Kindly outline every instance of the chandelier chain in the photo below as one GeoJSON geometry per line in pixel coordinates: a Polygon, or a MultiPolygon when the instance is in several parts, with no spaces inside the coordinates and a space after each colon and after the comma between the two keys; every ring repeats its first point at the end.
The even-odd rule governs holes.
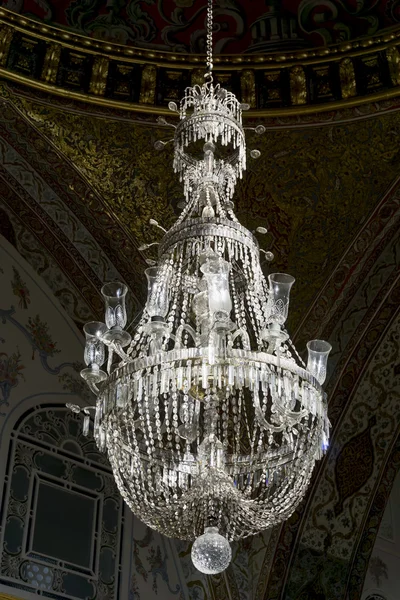
{"type": "Polygon", "coordinates": [[[206,77],[212,77],[213,63],[213,0],[208,0],[207,9],[207,17],[206,30],[207,34],[206,49],[206,62],[207,70],[206,77]]]}

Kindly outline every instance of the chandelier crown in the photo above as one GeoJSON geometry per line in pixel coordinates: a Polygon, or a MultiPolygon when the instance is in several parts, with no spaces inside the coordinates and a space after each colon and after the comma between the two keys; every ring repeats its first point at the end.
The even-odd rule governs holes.
{"type": "Polygon", "coordinates": [[[174,144],[175,148],[174,155],[173,168],[180,176],[180,180],[184,182],[184,193],[186,201],[189,202],[192,190],[196,189],[200,191],[206,187],[215,187],[216,192],[230,200],[233,195],[238,177],[241,178],[246,166],[246,145],[242,121],[242,106],[233,94],[218,85],[214,86],[212,81],[197,86],[186,88],[184,97],[181,102],[179,111],[180,121],[176,129],[174,144]],[[199,142],[203,142],[204,157],[199,158],[199,142]],[[218,159],[214,156],[216,151],[221,155],[218,159]]]}

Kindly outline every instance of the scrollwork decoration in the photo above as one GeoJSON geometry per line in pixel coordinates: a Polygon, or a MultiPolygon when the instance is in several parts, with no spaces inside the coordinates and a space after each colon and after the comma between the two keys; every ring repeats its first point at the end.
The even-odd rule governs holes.
{"type": "Polygon", "coordinates": [[[0,66],[6,66],[9,51],[11,42],[13,37],[13,28],[7,25],[1,24],[0,27],[0,66]]]}
{"type": "Polygon", "coordinates": [[[307,86],[305,74],[303,67],[297,66],[292,68],[290,72],[290,84],[291,98],[293,105],[301,105],[306,103],[307,99],[307,86]]]}
{"type": "Polygon", "coordinates": [[[256,96],[255,75],[253,70],[246,69],[242,72],[241,77],[242,102],[249,104],[252,108],[256,108],[256,96]]]}
{"type": "Polygon", "coordinates": [[[397,86],[400,85],[400,53],[397,47],[393,46],[386,50],[386,56],[388,63],[391,78],[393,85],[397,86]]]}
{"type": "Polygon", "coordinates": [[[109,67],[109,60],[105,57],[99,56],[95,58],[95,59],[92,71],[92,74],[89,91],[95,95],[104,96],[106,89],[106,85],[109,67]]]}

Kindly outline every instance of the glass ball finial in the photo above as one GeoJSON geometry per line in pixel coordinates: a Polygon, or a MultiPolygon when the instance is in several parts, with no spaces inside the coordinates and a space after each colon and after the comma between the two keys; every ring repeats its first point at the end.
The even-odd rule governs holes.
{"type": "Polygon", "coordinates": [[[204,534],[200,536],[194,541],[191,552],[192,562],[196,569],[202,573],[211,575],[220,573],[226,569],[230,563],[232,555],[232,551],[229,543],[227,539],[218,533],[217,527],[206,527],[204,534]]]}

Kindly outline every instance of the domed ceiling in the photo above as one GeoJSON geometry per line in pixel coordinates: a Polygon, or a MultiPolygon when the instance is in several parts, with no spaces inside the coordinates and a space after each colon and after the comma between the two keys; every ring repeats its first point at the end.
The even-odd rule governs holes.
{"type": "MultiPolygon", "coordinates": [[[[275,65],[264,76],[264,65],[253,76],[265,92],[266,101],[252,104],[266,113],[247,116],[247,128],[263,123],[268,131],[258,139],[252,130],[247,132],[248,149],[260,148],[259,161],[249,160],[248,170],[235,195],[236,214],[245,227],[267,226],[268,234],[259,238],[261,248],[275,253],[273,264],[262,261],[265,271],[287,271],[296,277],[288,327],[301,351],[307,339],[322,338],[332,341],[328,388],[332,443],[327,459],[317,468],[306,502],[284,526],[244,541],[235,548],[235,558],[226,578],[212,580],[210,593],[200,589],[197,574],[188,575],[188,585],[199,600],[265,600],[360,599],[365,572],[383,508],[400,461],[399,413],[400,333],[400,177],[400,50],[396,36],[385,47],[368,48],[365,56],[338,57],[337,70],[330,64],[289,65],[288,98],[274,104],[280,73],[275,65]],[[330,77],[340,80],[340,93],[336,93],[330,77]]],[[[156,254],[154,247],[144,253],[140,245],[159,239],[148,223],[151,216],[167,227],[175,220],[183,192],[171,168],[171,152],[154,152],[154,141],[170,139],[170,128],[155,120],[160,107],[179,98],[180,88],[195,80],[195,71],[182,76],[179,65],[145,64],[141,80],[125,55],[106,57],[102,44],[92,68],[83,49],[61,47],[63,36],[47,37],[45,49],[30,23],[25,36],[21,22],[5,15],[0,90],[0,230],[44,280],[73,320],[80,326],[87,320],[103,318],[103,306],[99,291],[104,280],[121,279],[130,284],[131,329],[145,299],[144,267],[156,254]],[[109,104],[117,95],[125,101],[116,108],[109,104]],[[107,95],[114,76],[116,95],[107,95]],[[136,102],[133,113],[124,110],[136,102]],[[35,62],[35,51],[44,60],[35,62]]],[[[273,3],[262,0],[216,0],[216,53],[249,53],[253,66],[262,60],[252,54],[320,46],[373,35],[400,23],[400,1],[285,0],[273,3]]],[[[84,35],[143,48],[177,52],[204,52],[205,0],[25,0],[0,0],[7,9],[84,35]]],[[[247,82],[244,71],[239,80],[244,94],[247,82]]],[[[230,76],[221,68],[224,84],[230,76]]]]}
{"type": "MultiPolygon", "coordinates": [[[[329,113],[263,121],[268,131],[256,141],[262,153],[258,161],[251,161],[235,197],[238,220],[251,229],[264,224],[269,230],[259,243],[276,254],[270,268],[264,260],[263,268],[290,272],[297,277],[291,302],[289,331],[298,331],[296,345],[302,351],[306,339],[322,337],[332,341],[328,387],[329,417],[332,424],[332,446],[325,460],[318,465],[306,501],[284,525],[243,541],[234,547],[234,561],[224,577],[210,579],[206,586],[195,571],[185,570],[185,586],[194,593],[180,596],[181,600],[275,600],[358,599],[381,515],[400,461],[399,413],[400,333],[400,182],[399,171],[400,99],[329,113]]],[[[2,81],[0,91],[0,231],[30,263],[77,324],[104,315],[99,290],[103,281],[115,278],[126,280],[131,288],[129,314],[135,319],[143,303],[145,258],[157,255],[140,250],[141,243],[159,239],[148,221],[151,216],[167,227],[175,220],[182,190],[171,168],[171,152],[154,153],[154,140],[167,137],[169,129],[156,121],[152,115],[129,115],[53,97],[2,81]]],[[[131,597],[140,600],[178,598],[175,594],[138,593],[136,583],[161,570],[149,551],[149,536],[139,539],[135,531],[136,546],[153,561],[148,574],[135,554],[131,597]]],[[[184,544],[177,547],[184,568],[189,552],[184,544]]],[[[249,148],[253,148],[254,133],[247,132],[249,148]]],[[[164,560],[161,575],[171,576],[164,560]]]]}
{"type": "MultiPolygon", "coordinates": [[[[400,19],[400,0],[282,0],[215,0],[215,52],[236,54],[288,50],[338,43],[362,36],[369,36],[398,24],[400,19]]],[[[58,0],[3,0],[0,5],[8,9],[84,35],[119,43],[165,51],[182,52],[203,52],[205,39],[204,25],[206,1],[183,0],[58,0]]]]}

